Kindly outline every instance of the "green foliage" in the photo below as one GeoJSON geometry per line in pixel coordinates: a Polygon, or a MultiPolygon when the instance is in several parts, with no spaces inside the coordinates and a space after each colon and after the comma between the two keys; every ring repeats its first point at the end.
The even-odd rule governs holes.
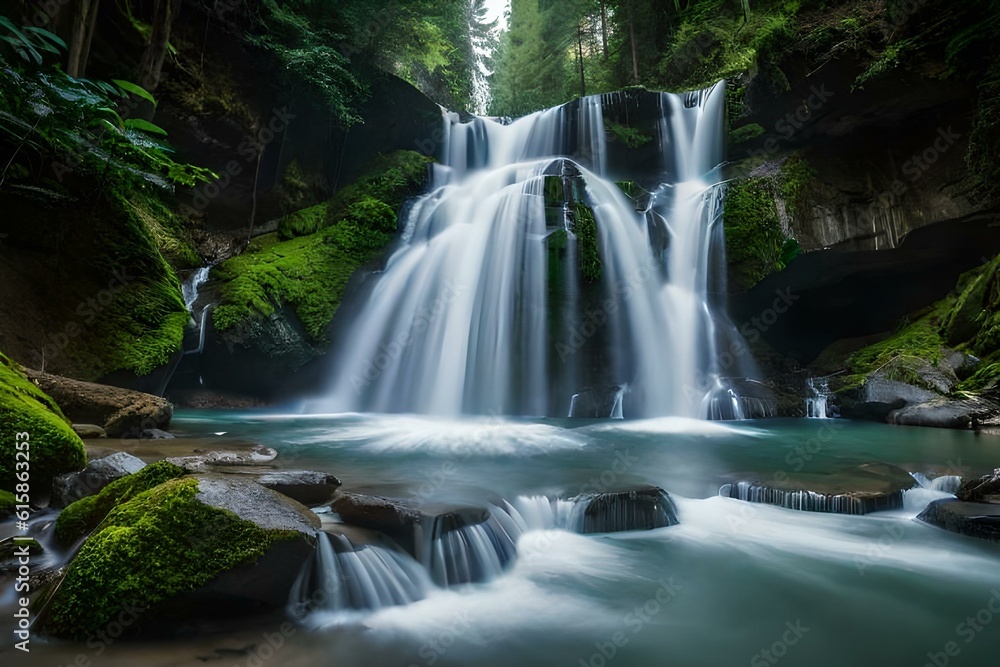
{"type": "MultiPolygon", "coordinates": [[[[866,375],[882,368],[899,358],[922,359],[934,365],[941,361],[943,341],[940,335],[940,308],[905,326],[888,338],[875,344],[862,349],[852,355],[847,362],[850,373],[866,375]]],[[[897,376],[889,378],[899,381],[913,383],[913,378],[897,376]]],[[[897,370],[906,371],[906,364],[897,366],[897,370]]]]}
{"type": "Polygon", "coordinates": [[[577,239],[579,260],[581,274],[584,280],[591,283],[597,282],[602,274],[602,263],[599,251],[597,224],[593,211],[585,204],[577,202],[572,209],[573,217],[572,230],[577,239]]]}
{"type": "Polygon", "coordinates": [[[5,520],[11,516],[12,516],[16,508],[16,498],[12,493],[0,489],[0,520],[5,520]]]}
{"type": "Polygon", "coordinates": [[[92,176],[119,184],[137,186],[147,182],[166,189],[173,184],[191,186],[215,177],[209,170],[175,162],[170,156],[168,147],[151,139],[147,133],[164,134],[162,129],[141,119],[123,120],[125,101],[123,90],[147,92],[134,85],[120,80],[117,88],[105,83],[72,78],[56,69],[29,72],[15,68],[0,57],[0,140],[17,147],[19,159],[29,160],[33,153],[45,163],[53,163],[59,179],[66,172],[92,176]]]}
{"type": "Polygon", "coordinates": [[[731,182],[727,188],[724,206],[724,220],[727,258],[731,289],[742,291],[749,289],[772,273],[784,267],[784,261],[793,256],[794,248],[786,243],[774,198],[774,182],[767,178],[753,178],[731,182]]]}
{"type": "Polygon", "coordinates": [[[167,461],[158,461],[145,467],[139,471],[116,480],[94,495],[83,498],[69,505],[58,516],[55,527],[55,533],[60,542],[69,545],[98,527],[112,509],[144,492],[154,488],[165,482],[183,475],[185,470],[167,461]]]}
{"type": "Polygon", "coordinates": [[[314,206],[297,211],[285,216],[279,221],[278,232],[281,238],[288,239],[314,233],[326,225],[329,212],[329,203],[324,202],[314,206]]]}
{"type": "Polygon", "coordinates": [[[781,194],[788,206],[788,210],[798,216],[803,217],[806,213],[809,186],[815,177],[816,171],[805,158],[798,153],[794,153],[781,165],[781,194]]]}
{"type": "Polygon", "coordinates": [[[634,128],[611,121],[605,121],[605,127],[617,140],[622,142],[632,149],[638,148],[651,142],[653,138],[634,128]]]}
{"type": "Polygon", "coordinates": [[[83,640],[105,626],[121,612],[123,603],[143,609],[152,609],[165,600],[199,588],[221,573],[245,563],[253,562],[267,552],[274,543],[295,537],[286,531],[268,531],[228,511],[208,506],[197,500],[198,481],[192,477],[166,482],[119,505],[108,514],[101,528],[86,541],[69,568],[65,578],[52,599],[45,627],[48,632],[61,637],[83,640]],[[212,526],[211,532],[206,534],[205,526],[212,526]]]}
{"type": "Polygon", "coordinates": [[[985,202],[995,201],[1000,193],[1000,64],[994,64],[989,70],[978,86],[978,95],[966,160],[970,173],[976,182],[976,195],[985,202]]]}
{"type": "Polygon", "coordinates": [[[758,124],[753,123],[733,129],[729,133],[729,140],[732,145],[739,145],[748,142],[766,133],[766,130],[758,124]]]}
{"type": "Polygon", "coordinates": [[[0,15],[0,40],[10,45],[16,54],[26,61],[38,65],[43,64],[43,53],[60,55],[59,48],[66,49],[66,43],[59,37],[53,33],[42,28],[31,26],[20,28],[6,17],[0,15]]]}
{"type": "Polygon", "coordinates": [[[383,231],[395,231],[395,211],[399,209],[407,198],[417,194],[426,181],[427,171],[433,159],[413,151],[397,151],[390,154],[378,157],[372,166],[353,183],[340,189],[329,201],[285,216],[279,223],[278,231],[282,239],[287,239],[315,232],[322,228],[349,217],[375,229],[383,231]],[[391,222],[384,206],[393,212],[391,222]],[[371,226],[364,222],[373,216],[371,226]],[[384,207],[375,206],[372,202],[382,203],[384,207]]]}
{"type": "Polygon", "coordinates": [[[16,442],[24,441],[16,435],[27,432],[29,444],[30,485],[33,495],[46,490],[55,475],[81,469],[86,465],[86,455],[83,443],[73,430],[55,402],[25,377],[19,366],[0,353],[0,488],[13,491],[21,480],[16,477],[18,460],[24,460],[23,451],[17,449],[16,442]],[[16,459],[18,451],[22,451],[22,459],[16,459]]]}

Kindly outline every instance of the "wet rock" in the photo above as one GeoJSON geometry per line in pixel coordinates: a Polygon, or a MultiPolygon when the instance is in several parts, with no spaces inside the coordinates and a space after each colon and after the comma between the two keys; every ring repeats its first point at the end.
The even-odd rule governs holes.
{"type": "Polygon", "coordinates": [[[107,433],[102,427],[92,424],[72,424],[72,429],[81,439],[86,439],[107,438],[107,433]]]}
{"type": "Polygon", "coordinates": [[[916,519],[920,521],[953,532],[968,536],[1000,543],[1000,504],[982,503],[948,499],[933,501],[916,519]]]}
{"type": "Polygon", "coordinates": [[[487,520],[490,516],[489,511],[481,508],[439,506],[435,507],[418,507],[407,500],[368,495],[340,492],[332,503],[332,508],[348,524],[381,532],[391,538],[412,555],[420,558],[420,546],[433,538],[465,526],[478,524],[487,520]]]}
{"type": "MultiPolygon", "coordinates": [[[[582,533],[599,533],[638,530],[649,530],[679,524],[676,511],[667,493],[660,488],[652,486],[599,494],[592,497],[584,509],[582,533]]],[[[578,498],[576,502],[587,501],[586,497],[578,498]]]]}
{"type": "Polygon", "coordinates": [[[975,429],[995,418],[1000,412],[1000,405],[984,398],[954,399],[939,397],[917,405],[909,406],[890,412],[886,419],[890,423],[901,425],[961,429],[975,429]]]}
{"type": "Polygon", "coordinates": [[[277,457],[277,452],[270,448],[258,445],[247,451],[233,451],[223,450],[211,451],[188,456],[167,458],[166,460],[184,469],[190,473],[209,472],[228,467],[255,466],[272,461],[277,457]]]}
{"type": "Polygon", "coordinates": [[[865,464],[822,474],[785,474],[780,480],[774,479],[765,482],[745,480],[723,485],[718,492],[720,496],[804,511],[858,515],[879,511],[903,508],[903,492],[915,486],[915,479],[905,471],[889,464],[865,464]]]}
{"type": "Polygon", "coordinates": [[[845,418],[884,421],[890,413],[912,405],[917,405],[938,398],[938,394],[929,390],[893,380],[877,375],[873,375],[868,377],[862,386],[842,397],[841,412],[845,418]]]}
{"type": "Polygon", "coordinates": [[[334,496],[341,483],[337,477],[331,474],[313,471],[297,470],[278,470],[266,473],[257,479],[258,484],[278,492],[310,507],[324,504],[330,501],[334,496]]]}
{"type": "Polygon", "coordinates": [[[138,458],[125,452],[119,452],[108,456],[92,460],[83,471],[59,475],[53,481],[53,491],[50,505],[55,508],[63,508],[76,501],[99,492],[114,481],[143,469],[146,464],[138,458]]]}
{"type": "Polygon", "coordinates": [[[975,480],[964,481],[956,494],[959,500],[971,502],[990,503],[1000,505],[1000,468],[996,468],[993,472],[975,480]]]}
{"type": "Polygon", "coordinates": [[[154,428],[146,429],[141,432],[139,437],[142,439],[172,439],[176,437],[170,433],[160,429],[154,428]]]}
{"type": "Polygon", "coordinates": [[[125,604],[137,621],[127,629],[169,634],[202,619],[224,620],[282,609],[299,570],[314,552],[319,519],[301,504],[241,476],[200,475],[172,479],[117,506],[83,545],[39,622],[50,634],[83,640],[121,614],[125,604]]]}
{"type": "Polygon", "coordinates": [[[24,369],[29,378],[56,402],[70,421],[74,423],[102,425],[109,437],[139,437],[143,430],[154,428],[162,429],[168,427],[173,414],[173,406],[164,399],[153,395],[112,386],[79,381],[33,370],[24,369]]]}

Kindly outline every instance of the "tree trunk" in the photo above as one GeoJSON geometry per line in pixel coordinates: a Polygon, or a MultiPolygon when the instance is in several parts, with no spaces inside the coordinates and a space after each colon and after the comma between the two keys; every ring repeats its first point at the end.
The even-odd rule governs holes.
{"type": "Polygon", "coordinates": [[[89,23],[89,15],[91,11],[92,0],[78,0],[76,10],[73,17],[66,72],[69,76],[76,77],[81,76],[82,68],[82,60],[86,39],[87,28],[89,23]]]}
{"type": "Polygon", "coordinates": [[[638,85],[639,81],[638,65],[637,50],[631,1],[626,3],[627,11],[627,19],[629,30],[629,37],[631,45],[631,50],[633,70],[633,83],[638,85]]]}
{"type": "Polygon", "coordinates": [[[582,45],[582,36],[583,30],[582,26],[578,24],[578,54],[580,74],[581,97],[585,97],[586,93],[585,72],[584,57],[582,45]]]}
{"type": "Polygon", "coordinates": [[[93,37],[95,32],[100,0],[92,0],[88,23],[82,52],[79,64],[79,77],[85,76],[90,54],[93,37]]]}
{"type": "Polygon", "coordinates": [[[605,0],[601,0],[601,30],[603,54],[604,58],[607,59],[609,50],[608,45],[607,9],[605,0]]]}
{"type": "Polygon", "coordinates": [[[154,7],[152,28],[150,41],[140,63],[140,85],[148,91],[154,91],[159,82],[163,65],[168,49],[172,24],[180,8],[181,0],[156,0],[154,7]]]}

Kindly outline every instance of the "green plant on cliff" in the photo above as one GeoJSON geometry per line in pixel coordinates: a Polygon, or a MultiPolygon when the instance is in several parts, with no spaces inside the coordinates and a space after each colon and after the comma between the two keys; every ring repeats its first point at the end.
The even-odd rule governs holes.
{"type": "Polygon", "coordinates": [[[577,238],[580,270],[584,280],[591,283],[597,282],[602,274],[602,263],[599,251],[597,223],[593,211],[585,203],[579,202],[573,205],[573,221],[572,230],[577,238]]]}
{"type": "Polygon", "coordinates": [[[738,291],[748,290],[772,273],[783,268],[782,261],[794,256],[794,247],[787,246],[774,198],[774,184],[772,179],[761,177],[732,181],[728,186],[724,204],[724,219],[727,261],[731,288],[738,291]]]}
{"type": "Polygon", "coordinates": [[[19,366],[0,353],[0,489],[24,492],[15,485],[28,483],[33,495],[46,491],[55,475],[81,469],[86,465],[86,455],[83,443],[73,430],[55,402],[25,377],[19,366]],[[17,465],[19,461],[30,466],[30,479],[19,479],[18,472],[23,473],[25,465],[17,465]],[[18,447],[19,442],[30,443],[25,447],[18,447]]]}
{"type": "Polygon", "coordinates": [[[229,259],[215,269],[213,276],[222,281],[220,304],[213,313],[213,322],[219,330],[228,331],[271,316],[284,304],[290,306],[314,342],[325,342],[327,327],[338,307],[349,279],[357,269],[377,256],[393,240],[397,225],[397,212],[407,198],[417,193],[424,182],[431,159],[411,150],[378,157],[372,168],[356,181],[341,189],[329,201],[286,216],[280,221],[278,233],[256,239],[243,255],[229,259]]]}
{"type": "Polygon", "coordinates": [[[788,210],[799,218],[805,217],[807,213],[808,190],[812,181],[815,177],[816,171],[804,157],[798,153],[794,153],[781,165],[781,175],[780,180],[781,194],[787,205],[788,210]]]}
{"type": "Polygon", "coordinates": [[[605,121],[605,127],[617,140],[622,142],[629,148],[639,148],[653,141],[652,137],[632,127],[611,121],[605,121]]]}
{"type": "Polygon", "coordinates": [[[197,498],[199,487],[197,479],[183,478],[170,481],[139,494],[110,511],[100,529],[88,538],[68,569],[66,576],[53,598],[45,624],[46,630],[57,636],[85,640],[120,613],[124,603],[145,610],[153,609],[162,601],[199,588],[221,573],[261,557],[277,542],[294,538],[298,534],[266,530],[227,511],[202,504],[197,498]],[[212,526],[212,532],[206,535],[205,526],[212,526]]]}

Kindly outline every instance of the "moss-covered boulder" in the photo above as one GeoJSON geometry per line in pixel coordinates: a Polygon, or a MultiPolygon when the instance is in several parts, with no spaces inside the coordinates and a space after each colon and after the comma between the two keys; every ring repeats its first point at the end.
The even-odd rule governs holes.
{"type": "MultiPolygon", "coordinates": [[[[217,476],[176,478],[137,495],[111,509],[99,530],[89,537],[73,561],[42,622],[46,631],[57,636],[84,640],[127,608],[140,618],[132,630],[148,622],[209,616],[225,618],[255,610],[272,609],[283,605],[302,562],[313,552],[318,519],[302,506],[251,481],[217,476]]],[[[169,624],[156,624],[161,631],[169,624]]]]}
{"type": "Polygon", "coordinates": [[[56,403],[40,389],[29,381],[20,367],[0,353],[0,488],[13,491],[19,481],[16,476],[18,443],[27,442],[30,459],[30,488],[32,494],[47,493],[55,475],[83,468],[87,464],[83,441],[76,434],[56,403]],[[27,434],[26,438],[18,434],[27,434]]]}
{"type": "Polygon", "coordinates": [[[183,475],[185,471],[179,466],[167,461],[159,461],[113,482],[104,487],[98,494],[86,497],[74,502],[59,514],[56,523],[55,530],[57,539],[64,544],[71,544],[97,527],[113,508],[165,482],[183,475]]]}

